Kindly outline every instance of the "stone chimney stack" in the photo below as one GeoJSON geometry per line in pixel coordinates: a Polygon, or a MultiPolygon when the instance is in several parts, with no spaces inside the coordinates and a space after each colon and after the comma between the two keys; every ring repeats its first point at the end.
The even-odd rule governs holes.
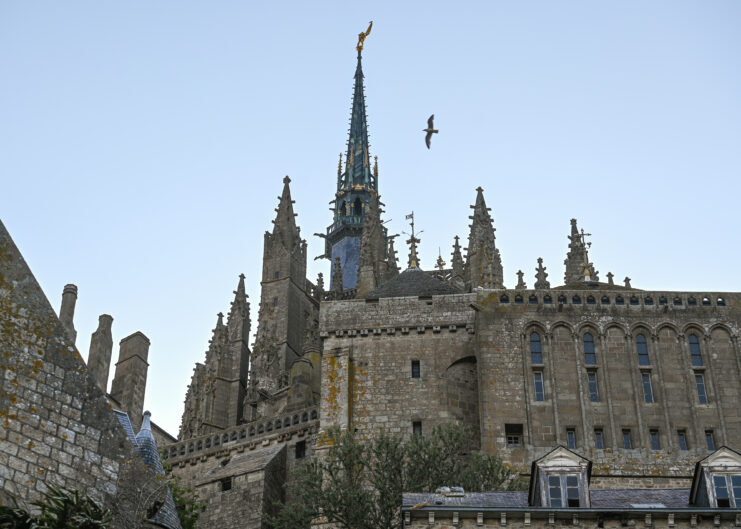
{"type": "Polygon", "coordinates": [[[73,323],[75,307],[77,299],[77,294],[78,290],[76,285],[72,284],[66,284],[63,290],[61,308],[60,306],[59,318],[65,329],[70,340],[75,344],[77,334],[73,323]]]}
{"type": "Polygon", "coordinates": [[[88,360],[88,369],[93,378],[104,393],[107,392],[107,388],[113,344],[111,329],[113,318],[109,315],[103,314],[99,316],[99,324],[98,328],[91,336],[88,360]]]}
{"type": "Polygon", "coordinates": [[[148,366],[148,352],[151,341],[142,333],[138,331],[120,341],[119,357],[111,389],[111,396],[121,405],[121,410],[127,412],[135,429],[139,428],[141,424],[148,366]]]}

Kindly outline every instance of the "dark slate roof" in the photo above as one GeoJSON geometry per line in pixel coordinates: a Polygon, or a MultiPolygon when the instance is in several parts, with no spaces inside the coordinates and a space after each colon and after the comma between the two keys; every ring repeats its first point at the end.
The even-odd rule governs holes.
{"type": "Polygon", "coordinates": [[[223,466],[220,465],[207,472],[202,480],[197,484],[200,485],[219,480],[224,478],[247,474],[262,470],[278,455],[281,450],[285,448],[285,444],[279,444],[266,448],[256,450],[229,460],[227,464],[223,466]]]}
{"type": "MultiPolygon", "coordinates": [[[[115,414],[131,441],[137,449],[146,466],[157,474],[164,475],[164,470],[153,434],[151,430],[150,413],[145,411],[140,432],[135,437],[128,413],[114,409],[115,414]]],[[[168,487],[164,503],[153,517],[147,521],[153,524],[166,529],[182,529],[170,488],[168,487]]]]}
{"type": "MultiPolygon", "coordinates": [[[[591,504],[592,508],[633,509],[644,511],[650,509],[666,508],[671,509],[679,509],[692,508],[689,504],[689,489],[620,489],[616,490],[594,490],[590,492],[591,504]]],[[[417,509],[425,507],[451,507],[493,509],[513,508],[518,509],[528,508],[528,492],[483,492],[479,493],[467,493],[463,496],[448,496],[432,493],[403,493],[403,509],[417,509]]],[[[538,507],[542,509],[548,509],[548,507],[538,507]]]]}
{"type": "Polygon", "coordinates": [[[593,281],[589,282],[577,281],[568,284],[555,287],[551,290],[588,290],[611,291],[635,291],[639,293],[640,289],[632,288],[629,289],[622,285],[616,284],[611,285],[608,283],[593,281]]]}
{"type": "Polygon", "coordinates": [[[418,268],[412,268],[406,270],[364,295],[365,299],[414,296],[426,296],[452,294],[457,294],[462,293],[460,289],[429,274],[418,268]]]}

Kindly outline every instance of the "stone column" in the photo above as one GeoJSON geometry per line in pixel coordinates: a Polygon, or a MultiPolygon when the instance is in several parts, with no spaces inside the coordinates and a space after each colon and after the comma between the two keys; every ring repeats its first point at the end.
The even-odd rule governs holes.
{"type": "Polygon", "coordinates": [[[110,315],[104,314],[99,316],[99,323],[98,328],[91,336],[88,359],[88,369],[91,375],[99,387],[105,393],[107,389],[113,343],[111,329],[113,319],[110,315]]]}
{"type": "Polygon", "coordinates": [[[76,285],[72,284],[66,284],[63,290],[61,308],[60,306],[59,318],[69,338],[72,342],[74,344],[76,340],[76,331],[73,322],[78,289],[76,285]]]}
{"type": "Polygon", "coordinates": [[[111,396],[119,403],[122,410],[128,412],[133,427],[137,430],[141,424],[148,366],[148,352],[150,341],[143,333],[138,331],[120,341],[119,358],[111,388],[111,396]]]}

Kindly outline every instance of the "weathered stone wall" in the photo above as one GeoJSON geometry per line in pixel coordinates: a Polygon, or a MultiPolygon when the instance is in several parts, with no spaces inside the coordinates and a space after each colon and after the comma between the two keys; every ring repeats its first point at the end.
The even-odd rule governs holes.
{"type": "Polygon", "coordinates": [[[726,444],[736,448],[741,434],[741,417],[737,403],[741,400],[741,360],[738,349],[741,298],[738,294],[623,291],[486,291],[477,299],[476,338],[481,394],[482,447],[524,468],[557,444],[568,445],[567,430],[574,430],[577,451],[594,462],[593,475],[658,476],[690,477],[694,463],[708,453],[705,435],[712,430],[716,447],[726,444]],[[524,437],[522,446],[507,445],[506,424],[524,425],[524,437]],[[529,342],[532,331],[538,333],[542,342],[542,364],[533,364],[529,342]],[[703,366],[692,366],[688,342],[690,335],[698,337],[703,366]],[[587,365],[584,349],[584,335],[589,331],[595,342],[596,365],[587,365]],[[647,339],[648,365],[640,365],[635,341],[639,333],[647,339]],[[545,400],[535,400],[533,373],[542,373],[545,385],[545,400]],[[599,398],[596,403],[590,398],[588,372],[597,376],[599,398]],[[695,377],[700,374],[704,379],[708,402],[700,404],[695,377]],[[645,402],[643,374],[651,379],[653,402],[645,402]],[[603,431],[604,449],[595,449],[594,429],[603,431]],[[679,450],[678,433],[685,432],[689,450],[679,450]],[[623,431],[629,430],[633,449],[623,449],[623,431]],[[660,450],[652,449],[651,431],[658,435],[660,450]],[[552,303],[545,303],[545,296],[551,296],[552,303]]]}
{"type": "Polygon", "coordinates": [[[381,428],[393,433],[405,435],[411,434],[414,422],[420,422],[423,433],[441,423],[461,421],[478,431],[478,400],[475,382],[476,363],[473,348],[473,328],[474,312],[470,305],[476,295],[452,295],[427,298],[385,298],[372,302],[362,300],[322,303],[320,317],[320,332],[325,341],[322,371],[322,429],[334,425],[343,427],[352,423],[362,438],[381,428]],[[412,361],[420,362],[420,378],[412,378],[412,361]],[[471,386],[465,387],[464,380],[470,380],[471,386]]]}
{"type": "Polygon", "coordinates": [[[109,407],[107,398],[87,371],[84,363],[3,225],[0,222],[0,502],[4,503],[13,498],[26,505],[38,500],[50,484],[80,490],[103,502],[114,511],[116,527],[129,529],[139,525],[143,513],[165,494],[166,483],[147,470],[109,407]]]}

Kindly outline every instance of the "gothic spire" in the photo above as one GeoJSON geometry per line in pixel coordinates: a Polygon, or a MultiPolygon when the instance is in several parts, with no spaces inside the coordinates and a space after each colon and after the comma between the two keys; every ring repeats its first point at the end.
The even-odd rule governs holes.
{"type": "MultiPolygon", "coordinates": [[[[231,305],[230,311],[227,320],[227,325],[230,337],[248,340],[250,330],[249,311],[249,305],[245,288],[245,275],[240,273],[237,290],[234,291],[235,297],[231,305]]],[[[223,327],[223,314],[219,313],[219,318],[217,323],[217,327],[223,327]]]]}
{"type": "Polygon", "coordinates": [[[295,219],[296,214],[294,213],[293,206],[294,202],[291,198],[289,183],[292,181],[287,175],[283,180],[284,185],[282,193],[279,199],[279,203],[276,209],[276,217],[274,221],[273,238],[278,238],[283,244],[286,249],[291,250],[296,246],[301,244],[300,230],[297,226],[295,219]]]}
{"type": "Polygon", "coordinates": [[[453,247],[452,257],[451,264],[452,268],[452,272],[451,279],[456,280],[454,281],[462,282],[464,277],[464,263],[462,257],[461,250],[459,242],[459,236],[454,237],[455,241],[453,247]]]}
{"type": "Polygon", "coordinates": [[[386,278],[387,280],[399,274],[400,270],[399,271],[398,260],[394,244],[394,240],[397,235],[387,236],[388,242],[387,265],[387,271],[386,278]]]}
{"type": "Polygon", "coordinates": [[[376,189],[376,183],[371,171],[369,160],[370,158],[364,90],[361,51],[358,50],[357,64],[354,76],[355,80],[346,158],[347,166],[344,182],[346,187],[358,185],[364,185],[376,189]]]}
{"type": "Polygon", "coordinates": [[[465,269],[465,280],[468,287],[473,288],[480,286],[486,288],[504,288],[503,281],[503,272],[500,254],[496,248],[493,221],[485,202],[482,188],[478,186],[476,200],[474,205],[469,207],[473,210],[473,215],[469,217],[473,221],[471,222],[465,269]]]}
{"type": "Polygon", "coordinates": [[[594,268],[593,263],[589,262],[588,252],[591,242],[586,242],[586,237],[591,236],[583,230],[579,232],[576,219],[571,219],[571,234],[567,237],[570,241],[569,246],[569,251],[564,262],[566,266],[564,278],[564,284],[585,281],[598,281],[598,273],[594,268]]]}

